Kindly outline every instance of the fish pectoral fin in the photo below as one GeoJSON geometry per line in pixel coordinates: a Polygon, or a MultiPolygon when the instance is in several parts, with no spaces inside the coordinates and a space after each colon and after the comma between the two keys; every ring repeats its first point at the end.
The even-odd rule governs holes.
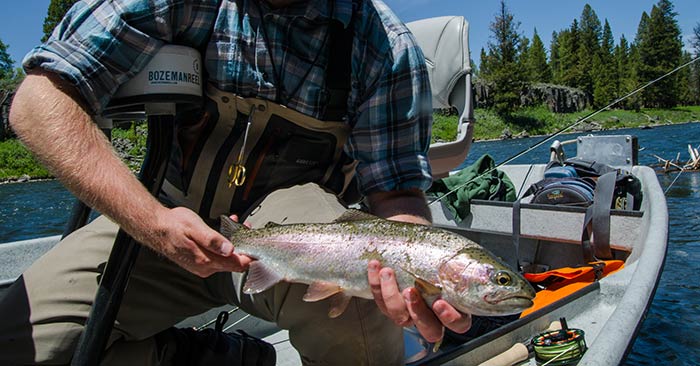
{"type": "Polygon", "coordinates": [[[245,229],[249,229],[242,224],[238,223],[234,221],[229,217],[225,215],[221,215],[220,218],[221,223],[220,224],[220,232],[225,238],[230,239],[233,235],[235,233],[240,230],[245,229]]]}
{"type": "Polygon", "coordinates": [[[350,210],[345,211],[342,215],[332,222],[338,223],[343,222],[362,221],[369,220],[376,220],[380,218],[373,215],[362,211],[353,209],[348,209],[350,210]]]}
{"type": "Polygon", "coordinates": [[[280,275],[271,270],[259,261],[254,261],[250,263],[247,278],[243,290],[244,294],[257,294],[269,288],[282,281],[283,279],[280,275]]]}
{"type": "Polygon", "coordinates": [[[307,291],[303,297],[303,300],[307,302],[313,302],[322,300],[330,297],[334,295],[342,292],[342,288],[336,284],[331,283],[327,282],[317,281],[310,284],[307,291]]]}
{"type": "Polygon", "coordinates": [[[442,296],[442,290],[440,286],[431,283],[427,281],[417,277],[416,278],[414,283],[414,287],[418,290],[422,297],[425,301],[429,308],[432,308],[433,303],[442,296]]]}
{"type": "Polygon", "coordinates": [[[347,295],[342,292],[335,294],[329,299],[330,303],[328,316],[331,318],[335,318],[341,315],[347,308],[352,297],[347,295]]]}

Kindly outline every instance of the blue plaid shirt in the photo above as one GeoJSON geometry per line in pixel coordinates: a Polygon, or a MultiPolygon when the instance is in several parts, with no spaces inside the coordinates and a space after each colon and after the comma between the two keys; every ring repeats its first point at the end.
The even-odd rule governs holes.
{"type": "Polygon", "coordinates": [[[247,0],[220,1],[212,0],[111,0],[84,0],[75,4],[46,43],[33,49],[23,60],[25,69],[38,67],[54,72],[75,84],[95,114],[103,109],[119,86],[138,73],[164,44],[180,44],[206,50],[205,63],[210,82],[217,88],[247,97],[254,96],[274,100],[278,92],[277,79],[283,84],[282,90],[297,93],[287,97],[287,106],[300,112],[318,118],[322,115],[326,93],[324,83],[327,54],[320,50],[326,46],[327,21],[331,18],[353,27],[351,90],[348,101],[348,123],[354,127],[344,150],[359,163],[357,170],[363,193],[414,188],[427,189],[431,182],[430,169],[426,158],[432,120],[430,87],[422,53],[407,28],[380,0],[335,0],[332,6],[328,0],[312,0],[280,9],[271,9],[265,1],[247,0]]]}

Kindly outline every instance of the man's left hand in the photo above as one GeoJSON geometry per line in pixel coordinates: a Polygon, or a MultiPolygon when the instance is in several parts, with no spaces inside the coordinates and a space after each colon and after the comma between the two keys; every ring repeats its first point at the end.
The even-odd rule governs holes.
{"type": "Polygon", "coordinates": [[[444,326],[457,333],[465,333],[471,326],[471,316],[467,314],[462,314],[444,300],[440,299],[434,302],[431,310],[415,288],[407,288],[400,292],[394,272],[391,268],[382,268],[378,261],[374,260],[369,262],[368,269],[368,279],[375,301],[382,312],[396,324],[402,327],[415,325],[420,334],[429,342],[434,343],[441,340],[444,334],[444,326]]]}

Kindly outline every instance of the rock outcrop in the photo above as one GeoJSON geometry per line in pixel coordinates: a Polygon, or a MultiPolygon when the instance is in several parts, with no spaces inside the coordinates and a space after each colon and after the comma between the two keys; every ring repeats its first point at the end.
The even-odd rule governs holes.
{"type": "MultiPolygon", "coordinates": [[[[520,107],[525,106],[530,106],[545,105],[551,111],[557,113],[568,113],[580,111],[591,105],[591,98],[582,90],[565,86],[559,85],[540,83],[533,83],[526,86],[520,96],[520,107]]],[[[476,99],[476,107],[485,108],[493,105],[492,87],[487,83],[477,79],[473,86],[476,99]]]]}

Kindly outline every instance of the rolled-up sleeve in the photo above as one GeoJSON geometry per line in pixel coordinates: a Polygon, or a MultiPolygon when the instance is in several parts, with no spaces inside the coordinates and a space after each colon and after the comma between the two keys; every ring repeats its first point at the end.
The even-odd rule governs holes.
{"type": "Polygon", "coordinates": [[[366,91],[355,116],[354,127],[346,148],[347,153],[359,162],[357,169],[362,191],[366,194],[381,191],[392,191],[416,188],[424,190],[430,186],[432,179],[427,157],[432,121],[431,92],[424,58],[412,35],[407,31],[394,36],[387,37],[384,47],[375,39],[375,46],[387,48],[387,53],[372,58],[376,61],[361,60],[362,69],[359,74],[365,75],[365,79],[358,82],[369,82],[364,88],[366,91]]]}
{"type": "Polygon", "coordinates": [[[133,0],[113,1],[107,0],[89,0],[78,2],[72,7],[47,41],[29,52],[22,62],[26,71],[39,68],[56,73],[76,86],[94,114],[101,113],[118,87],[142,70],[163,44],[170,43],[199,47],[206,40],[216,15],[218,1],[158,0],[145,1],[133,0]]]}

